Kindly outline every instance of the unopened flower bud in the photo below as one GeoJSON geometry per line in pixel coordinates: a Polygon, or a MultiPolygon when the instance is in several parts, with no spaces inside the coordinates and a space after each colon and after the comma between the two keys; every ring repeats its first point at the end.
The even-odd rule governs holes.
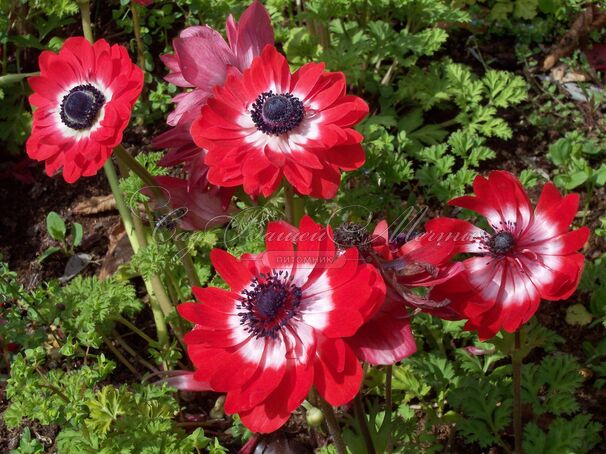
{"type": "Polygon", "coordinates": [[[319,427],[322,423],[324,419],[324,415],[320,409],[315,407],[310,407],[306,412],[306,418],[307,424],[311,427],[319,427]]]}

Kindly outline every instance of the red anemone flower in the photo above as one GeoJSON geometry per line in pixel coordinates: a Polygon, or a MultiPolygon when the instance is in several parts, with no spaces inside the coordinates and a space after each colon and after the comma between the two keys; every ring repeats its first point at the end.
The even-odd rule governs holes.
{"type": "Polygon", "coordinates": [[[208,150],[205,161],[209,168],[208,179],[213,184],[229,187],[243,185],[245,192],[254,197],[271,195],[279,186],[283,177],[301,194],[322,198],[335,197],[340,181],[340,170],[354,170],[363,165],[365,158],[361,143],[363,136],[351,128],[368,114],[368,106],[361,98],[346,95],[345,76],[341,73],[324,72],[324,64],[308,63],[291,75],[287,60],[272,46],[266,46],[262,53],[242,75],[231,73],[222,87],[216,87],[213,96],[203,108],[201,116],[193,122],[191,132],[195,142],[208,150]]]}
{"type": "Polygon", "coordinates": [[[487,178],[477,176],[473,185],[476,196],[465,196],[451,200],[448,204],[472,210],[486,217],[492,232],[487,232],[463,220],[446,218],[438,218],[427,223],[428,239],[441,237],[453,243],[460,253],[478,254],[463,261],[465,271],[432,290],[432,297],[447,297],[454,302],[450,305],[468,320],[466,329],[477,330],[481,339],[493,337],[501,328],[508,332],[514,332],[531,318],[538,308],[541,299],[560,300],[568,298],[576,290],[583,270],[584,258],[578,251],[586,242],[590,233],[587,227],[568,231],[577,211],[579,198],[577,194],[562,196],[551,182],[546,184],[534,211],[521,183],[510,173],[503,171],[492,171],[487,178]]]}
{"type": "Polygon", "coordinates": [[[153,0],[131,0],[135,3],[145,7],[150,6],[153,2],[153,0]]]}
{"type": "Polygon", "coordinates": [[[363,372],[355,354],[343,339],[354,334],[384,300],[385,285],[374,267],[359,262],[357,249],[351,248],[341,254],[336,253],[330,230],[316,224],[306,215],[297,229],[283,222],[269,223],[266,238],[267,251],[257,255],[245,254],[239,260],[222,250],[216,249],[211,252],[211,260],[218,273],[229,284],[230,290],[215,288],[193,288],[194,294],[200,303],[184,303],[178,308],[181,315],[196,325],[185,337],[189,355],[196,367],[195,379],[209,382],[213,390],[227,393],[225,408],[227,413],[237,413],[248,428],[256,432],[270,432],[280,428],[306,397],[312,386],[332,405],[342,405],[354,398],[361,384],[363,372]]]}
{"type": "Polygon", "coordinates": [[[203,188],[208,184],[206,177],[208,168],[204,163],[205,150],[194,143],[190,133],[191,122],[197,117],[215,85],[223,84],[229,67],[234,71],[241,72],[248,68],[254,58],[259,55],[266,44],[273,44],[274,36],[269,15],[261,3],[255,0],[244,12],[237,23],[231,14],[226,21],[226,31],[228,42],[215,30],[207,26],[187,27],[173,42],[174,53],[160,57],[171,72],[164,78],[169,82],[180,87],[188,89],[172,99],[177,104],[175,110],[168,115],[167,123],[174,127],[155,138],[152,145],[156,148],[164,148],[169,151],[158,163],[163,166],[171,167],[184,163],[189,176],[188,187],[194,186],[221,195],[222,204],[227,205],[235,188],[218,190],[214,187],[203,188]]]}
{"type": "Polygon", "coordinates": [[[143,73],[130,59],[125,48],[118,45],[110,46],[104,39],[91,44],[82,37],[68,38],[57,55],[50,51],[42,52],[39,59],[41,75],[27,79],[34,92],[29,99],[31,104],[36,107],[33,117],[32,131],[26,145],[27,152],[31,159],[45,161],[46,173],[51,177],[62,167],[64,180],[72,184],[81,177],[95,175],[112,153],[113,148],[122,142],[122,134],[130,119],[131,110],[141,91],[143,84],[143,73]]]}
{"type": "Polygon", "coordinates": [[[377,224],[372,237],[375,264],[381,269],[387,282],[387,295],[385,301],[378,310],[347,342],[355,351],[359,359],[375,365],[391,365],[415,353],[416,345],[411,329],[409,308],[427,308],[440,305],[412,293],[409,288],[420,287],[430,287],[441,283],[451,278],[463,268],[459,265],[450,263],[453,253],[453,246],[443,242],[428,243],[421,238],[403,242],[398,238],[389,238],[387,222],[382,221],[377,224]]]}

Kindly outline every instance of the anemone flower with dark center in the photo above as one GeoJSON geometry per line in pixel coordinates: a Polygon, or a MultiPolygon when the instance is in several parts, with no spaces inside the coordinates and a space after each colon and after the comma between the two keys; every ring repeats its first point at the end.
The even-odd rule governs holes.
{"type": "Polygon", "coordinates": [[[228,187],[243,185],[244,191],[254,197],[271,195],[285,178],[300,194],[321,198],[334,198],[339,185],[342,171],[356,170],[364,163],[365,155],[360,143],[363,137],[352,128],[368,114],[368,107],[362,99],[347,94],[344,73],[325,72],[322,63],[308,63],[291,75],[287,60],[272,46],[268,45],[241,76],[236,70],[228,76],[223,86],[215,88],[213,95],[202,109],[201,115],[192,123],[191,133],[196,144],[207,150],[205,162],[209,167],[208,179],[212,184],[228,187]]]}
{"type": "Polygon", "coordinates": [[[381,305],[385,296],[385,285],[375,267],[359,262],[356,247],[337,254],[329,228],[322,228],[305,215],[299,229],[282,222],[269,223],[266,237],[266,251],[258,255],[244,254],[239,260],[224,251],[216,249],[211,252],[211,260],[216,270],[229,286],[229,290],[209,287],[192,289],[199,303],[186,303],[179,306],[179,314],[196,325],[185,337],[189,355],[196,368],[194,378],[208,382],[215,391],[227,393],[225,408],[227,413],[238,413],[244,424],[253,432],[271,432],[281,427],[307,396],[312,386],[332,405],[341,405],[353,399],[359,390],[363,373],[355,354],[343,338],[351,336],[381,305]]]}
{"type": "Polygon", "coordinates": [[[466,329],[477,330],[481,339],[491,338],[502,328],[509,332],[514,332],[534,315],[542,299],[551,300],[567,299],[577,288],[583,270],[584,258],[578,251],[588,240],[589,229],[585,227],[571,231],[570,226],[577,212],[579,196],[573,193],[563,197],[551,182],[546,184],[534,210],[521,183],[510,173],[503,171],[492,171],[487,178],[477,176],[473,185],[476,196],[465,196],[451,200],[448,204],[475,211],[487,219],[491,231],[485,231],[461,219],[439,218],[426,223],[427,239],[452,242],[457,252],[475,255],[462,262],[466,270],[453,278],[434,288],[431,293],[433,298],[447,297],[454,302],[450,306],[468,320],[466,329]]]}
{"type": "Polygon", "coordinates": [[[122,134],[129,122],[132,108],[140,93],[143,85],[143,73],[130,59],[125,48],[118,45],[110,46],[104,39],[91,44],[81,36],[67,39],[58,54],[48,51],[42,52],[39,59],[40,75],[27,79],[34,92],[29,99],[31,104],[36,107],[33,117],[32,131],[25,147],[30,158],[45,162],[46,172],[51,177],[62,167],[65,181],[72,183],[81,177],[95,175],[122,140],[122,134]]]}

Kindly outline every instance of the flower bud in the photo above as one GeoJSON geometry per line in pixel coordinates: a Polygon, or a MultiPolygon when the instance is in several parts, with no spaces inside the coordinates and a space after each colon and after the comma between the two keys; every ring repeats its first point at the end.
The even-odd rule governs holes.
{"type": "Polygon", "coordinates": [[[315,407],[310,407],[306,413],[306,418],[307,424],[311,427],[319,427],[322,423],[324,419],[324,415],[320,409],[315,407]]]}

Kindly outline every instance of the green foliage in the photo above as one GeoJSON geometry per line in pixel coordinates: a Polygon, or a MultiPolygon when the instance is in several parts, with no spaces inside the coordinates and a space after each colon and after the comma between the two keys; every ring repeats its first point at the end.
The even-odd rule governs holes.
{"type": "Polygon", "coordinates": [[[606,385],[606,337],[600,340],[596,345],[590,342],[584,342],[582,347],[586,357],[585,362],[587,365],[595,375],[594,387],[600,389],[606,385]]]}
{"type": "Polygon", "coordinates": [[[166,270],[172,269],[179,260],[179,254],[173,242],[152,242],[146,247],[141,249],[132,257],[131,266],[139,272],[145,279],[149,279],[152,275],[162,273],[166,270]]]}
{"type": "Polygon", "coordinates": [[[36,420],[42,424],[55,424],[64,425],[74,421],[79,421],[86,413],[84,402],[93,395],[93,388],[98,382],[106,377],[114,369],[114,364],[102,355],[98,356],[94,364],[81,366],[67,371],[57,368],[49,368],[53,364],[51,359],[47,358],[42,347],[30,350],[25,350],[24,354],[18,354],[12,364],[10,377],[7,382],[6,394],[11,403],[3,415],[7,427],[17,427],[24,418],[36,420]]]}
{"type": "Polygon", "coordinates": [[[95,277],[86,278],[76,277],[70,284],[62,289],[53,299],[54,306],[60,308],[60,325],[64,333],[78,339],[83,345],[97,348],[101,345],[103,337],[110,333],[114,325],[114,319],[121,315],[133,315],[141,309],[141,303],[136,297],[134,288],[126,282],[118,282],[113,279],[100,280],[95,277]]]}
{"type": "Polygon", "coordinates": [[[483,448],[501,443],[499,433],[511,423],[512,401],[511,396],[511,382],[507,380],[490,381],[471,377],[463,377],[458,388],[450,394],[450,401],[453,407],[465,415],[457,422],[457,430],[461,432],[466,439],[471,442],[476,442],[483,448]]]}
{"type": "Polygon", "coordinates": [[[606,326],[606,256],[602,256],[593,261],[586,261],[585,267],[579,287],[582,292],[587,295],[589,299],[589,303],[588,307],[592,315],[606,326]]]}
{"type": "MultiPolygon", "coordinates": [[[[173,420],[180,408],[170,388],[153,385],[136,385],[131,388],[123,385],[118,388],[107,384],[98,390],[97,386],[114,370],[114,364],[106,360],[104,356],[88,356],[89,363],[66,371],[51,367],[54,360],[44,354],[44,350],[40,347],[34,350],[26,350],[24,355],[19,354],[13,363],[6,391],[10,404],[4,415],[4,420],[8,427],[18,427],[23,419],[35,420],[43,424],[58,424],[63,428],[55,440],[58,454],[77,452],[109,454],[119,452],[158,454],[169,452],[188,454],[197,449],[209,448],[211,452],[226,452],[217,441],[206,437],[201,428],[188,435],[173,420]]],[[[21,449],[27,448],[31,451],[18,451],[37,453],[37,445],[25,431],[21,441],[21,449]]]]}
{"type": "Polygon", "coordinates": [[[10,271],[7,264],[0,260],[0,312],[3,323],[0,323],[0,338],[6,342],[14,342],[26,348],[32,348],[40,345],[48,338],[48,331],[52,329],[50,322],[54,317],[56,310],[48,302],[48,294],[54,292],[56,288],[54,283],[48,285],[48,291],[38,288],[28,291],[18,282],[16,273],[10,271]]]}
{"type": "MultiPolygon", "coordinates": [[[[134,215],[140,216],[139,211],[140,209],[139,204],[150,201],[148,197],[141,192],[145,185],[142,180],[136,175],[131,172],[126,178],[120,180],[120,187],[125,196],[125,201],[129,206],[134,215]]],[[[163,157],[163,152],[151,152],[149,153],[139,153],[135,158],[151,175],[156,176],[169,175],[169,169],[160,166],[156,163],[163,157]]]]}
{"type": "Polygon", "coordinates": [[[554,181],[557,186],[567,190],[571,190],[585,184],[590,192],[595,187],[603,186],[606,182],[606,164],[599,165],[603,159],[603,155],[605,150],[601,142],[593,138],[587,137],[578,131],[571,131],[549,147],[549,158],[558,168],[554,181]]]}
{"type": "Polygon", "coordinates": [[[186,454],[207,447],[212,440],[205,437],[202,429],[198,429],[188,436],[181,430],[177,428],[173,419],[178,410],[178,405],[168,389],[150,385],[143,386],[139,385],[130,390],[123,386],[116,388],[112,386],[105,386],[86,402],[88,413],[80,426],[63,430],[57,438],[58,452],[112,453],[119,452],[144,453],[148,454],[169,452],[186,454]]]}
{"type": "Polygon", "coordinates": [[[523,380],[522,397],[523,401],[532,405],[535,415],[540,415],[547,412],[558,416],[572,414],[579,410],[579,405],[575,398],[575,392],[582,384],[583,380],[579,372],[580,366],[573,356],[565,355],[552,355],[545,358],[540,364],[532,364],[523,366],[523,380]]]}
{"type": "Polygon", "coordinates": [[[40,263],[56,252],[62,251],[64,255],[69,256],[73,255],[75,253],[75,249],[79,246],[83,238],[83,226],[76,222],[72,224],[69,237],[67,235],[67,228],[65,222],[58,213],[52,211],[48,213],[46,220],[47,231],[50,237],[59,243],[61,247],[52,246],[45,250],[37,259],[40,263]]]}
{"type": "Polygon", "coordinates": [[[539,20],[539,16],[548,16],[562,20],[572,16],[575,12],[579,10],[584,1],[581,0],[463,0],[459,3],[465,3],[471,5],[479,4],[484,5],[489,9],[489,14],[482,14],[482,19],[491,22],[520,21],[539,20]]]}
{"type": "Polygon", "coordinates": [[[29,0],[28,3],[30,8],[42,10],[40,11],[49,16],[56,16],[60,18],[74,14],[78,12],[78,6],[76,0],[29,0]]]}
{"type": "Polygon", "coordinates": [[[569,420],[561,418],[557,418],[550,423],[547,433],[542,430],[538,425],[533,422],[526,425],[524,429],[524,437],[523,446],[524,452],[530,452],[534,454],[552,454],[589,452],[596,445],[602,440],[600,434],[602,427],[599,423],[592,421],[590,415],[580,414],[569,420]]]}
{"type": "Polygon", "coordinates": [[[446,143],[425,148],[414,154],[423,164],[416,173],[417,180],[425,187],[426,193],[430,194],[441,200],[446,200],[455,195],[462,195],[465,187],[471,183],[477,173],[476,169],[482,161],[495,157],[494,152],[484,145],[484,140],[472,132],[460,130],[451,135],[446,143]],[[458,157],[465,163],[457,170],[453,167],[458,157]]]}
{"type": "Polygon", "coordinates": [[[23,431],[20,439],[19,448],[10,450],[9,454],[42,454],[45,452],[44,447],[37,439],[31,437],[31,433],[29,427],[26,427],[23,431]]]}

